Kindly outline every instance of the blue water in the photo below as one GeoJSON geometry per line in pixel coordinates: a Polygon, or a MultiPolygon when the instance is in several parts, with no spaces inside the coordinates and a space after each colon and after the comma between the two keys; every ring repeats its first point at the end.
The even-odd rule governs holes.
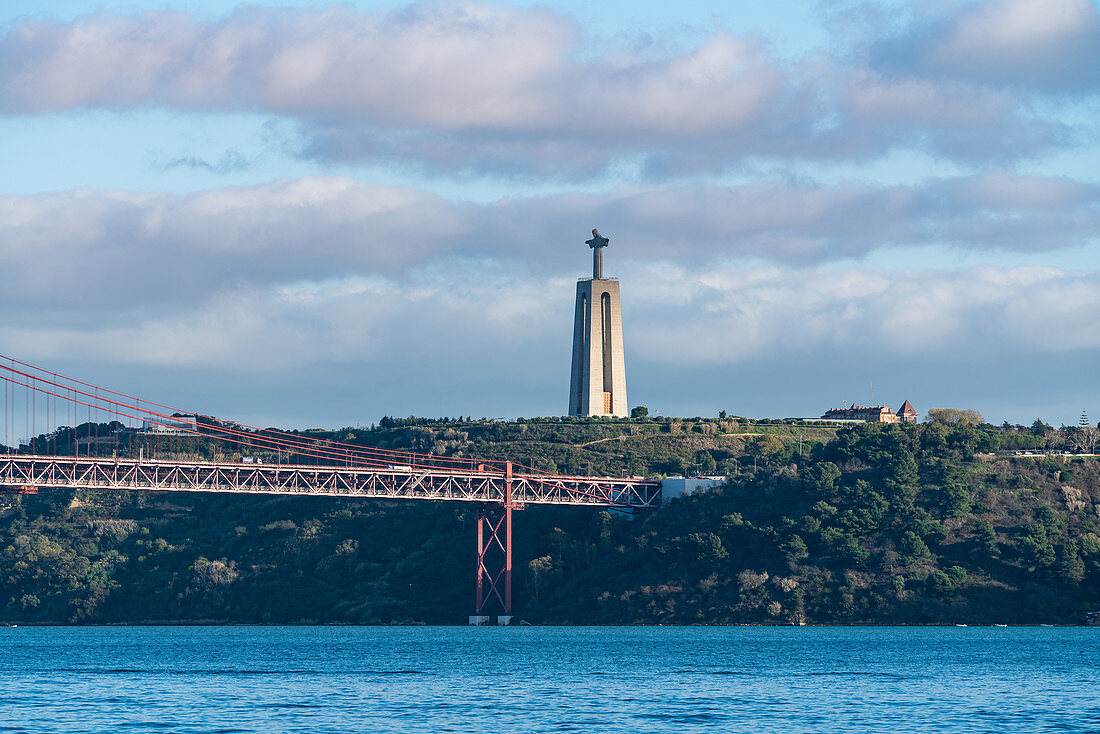
{"type": "Polygon", "coordinates": [[[1100,732],[1100,629],[1020,628],[355,628],[344,627],[34,628],[0,628],[0,732],[676,732],[708,730],[727,732],[1100,732]]]}

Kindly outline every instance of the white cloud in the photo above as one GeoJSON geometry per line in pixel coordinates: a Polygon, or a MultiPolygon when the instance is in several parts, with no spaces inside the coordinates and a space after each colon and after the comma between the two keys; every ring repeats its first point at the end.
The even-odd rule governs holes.
{"type": "Polygon", "coordinates": [[[1001,87],[1030,87],[1044,93],[1095,90],[1100,86],[1100,12],[1091,0],[994,0],[978,3],[916,4],[921,20],[878,48],[877,61],[881,67],[940,78],[951,78],[1001,87]]]}
{"type": "Polygon", "coordinates": [[[8,351],[43,361],[78,354],[88,360],[163,368],[201,368],[235,371],[283,371],[342,363],[394,362],[394,354],[427,358],[438,353],[444,361],[461,356],[470,359],[482,354],[485,346],[506,335],[510,351],[541,340],[552,311],[546,307],[551,300],[569,301],[565,283],[548,283],[516,275],[490,276],[469,263],[446,270],[428,269],[399,280],[375,277],[230,288],[173,310],[133,320],[131,311],[101,313],[96,321],[81,328],[37,322],[32,325],[12,324],[0,328],[0,341],[8,351]]]}
{"type": "Polygon", "coordinates": [[[1083,328],[1100,302],[1100,275],[1038,267],[998,268],[985,267],[959,272],[819,268],[807,269],[762,268],[701,272],[670,269],[657,284],[643,283],[646,299],[633,299],[631,314],[643,325],[635,327],[636,348],[649,359],[682,364],[734,364],[803,353],[856,352],[871,356],[889,354],[948,362],[1017,350],[1022,354],[1075,351],[1100,347],[1100,335],[1083,328]]]}
{"type": "Polygon", "coordinates": [[[843,94],[849,110],[856,119],[884,123],[915,123],[924,129],[955,128],[988,128],[998,126],[1001,121],[1009,118],[1016,101],[1007,94],[982,90],[957,82],[939,82],[918,78],[895,78],[865,71],[861,76],[850,78],[844,86],[843,94]]]}
{"type": "Polygon", "coordinates": [[[613,261],[642,263],[675,259],[690,267],[753,257],[780,263],[816,263],[863,256],[884,247],[946,244],[969,249],[1036,252],[1090,243],[1100,227],[1100,191],[1066,179],[991,173],[908,186],[828,185],[771,181],[728,187],[697,185],[621,189],[602,194],[516,197],[485,204],[454,202],[408,188],[359,183],[353,179],[318,177],[179,195],[137,193],[83,189],[64,193],[0,197],[0,301],[7,310],[67,310],[73,320],[87,319],[104,310],[136,307],[151,313],[206,299],[231,287],[378,275],[399,276],[412,270],[466,262],[507,263],[535,272],[565,274],[584,270],[584,231],[598,225],[611,234],[613,261]]]}
{"type": "Polygon", "coordinates": [[[314,117],[347,115],[360,122],[441,129],[531,129],[617,133],[717,129],[751,119],[785,80],[758,45],[720,32],[689,53],[658,60],[629,55],[583,61],[578,58],[584,36],[574,21],[538,8],[523,10],[472,4],[419,5],[391,14],[366,14],[343,8],[301,12],[243,9],[220,21],[201,22],[186,14],[164,11],[129,16],[101,13],[72,22],[28,21],[13,26],[0,45],[7,110],[32,112],[86,106],[122,106],[155,102],[180,107],[243,106],[314,117]]]}
{"type": "MultiPolygon", "coordinates": [[[[522,176],[585,177],[606,172],[615,162],[641,159],[648,176],[721,171],[752,156],[804,159],[868,158],[898,147],[926,148],[962,160],[1013,159],[1067,143],[1065,127],[1031,113],[1025,100],[956,80],[917,77],[893,79],[859,61],[834,59],[818,54],[798,63],[777,58],[763,40],[717,29],[687,51],[643,54],[624,44],[588,37],[574,20],[545,10],[471,4],[426,4],[391,13],[365,13],[345,7],[299,11],[246,8],[219,20],[200,20],[184,12],[152,11],[131,15],[103,12],[67,22],[26,20],[12,25],[0,39],[0,112],[27,114],[92,107],[113,109],[158,106],[194,111],[254,110],[292,118],[302,127],[302,154],[324,161],[371,160],[438,171],[522,176]]],[[[911,39],[897,42],[908,49],[919,44],[911,39]]],[[[964,56],[967,34],[957,44],[964,56]]]]}
{"type": "Polygon", "coordinates": [[[1089,0],[998,0],[966,10],[955,22],[946,36],[932,45],[931,53],[935,61],[949,65],[973,63],[975,58],[988,62],[997,59],[1003,62],[1018,63],[1024,59],[1034,63],[1036,54],[1064,54],[1066,45],[1073,46],[1097,33],[1100,17],[1096,8],[1089,0]]]}
{"type": "Polygon", "coordinates": [[[1067,178],[1055,177],[1013,175],[1003,171],[990,171],[983,173],[946,182],[940,187],[944,194],[955,199],[967,209],[973,211],[1024,211],[1047,212],[1074,208],[1086,202],[1097,193],[1095,188],[1079,183],[1067,178]]]}
{"type": "MultiPolygon", "coordinates": [[[[1059,354],[1100,348],[1100,333],[1084,327],[1100,305],[1100,275],[1094,272],[1070,272],[1046,267],[981,267],[962,272],[812,268],[667,267],[656,264],[623,271],[624,321],[629,350],[639,362],[690,367],[750,363],[795,356],[844,352],[951,363],[976,359],[995,360],[1010,354],[1059,354]]],[[[129,323],[130,312],[102,315],[97,324],[77,329],[62,325],[12,323],[0,328],[0,344],[25,358],[47,360],[74,354],[96,361],[161,367],[200,367],[212,370],[279,371],[346,363],[362,364],[436,360],[458,374],[496,364],[550,362],[568,349],[573,284],[565,280],[467,264],[418,271],[400,278],[358,278],[229,289],[184,308],[129,323]]]]}

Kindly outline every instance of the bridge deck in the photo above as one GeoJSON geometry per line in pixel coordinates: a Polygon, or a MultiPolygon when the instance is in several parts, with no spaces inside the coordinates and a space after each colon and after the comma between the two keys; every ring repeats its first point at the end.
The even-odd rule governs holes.
{"type": "MultiPolygon", "coordinates": [[[[297,495],[483,502],[504,502],[507,476],[501,471],[460,471],[395,467],[387,468],[226,463],[189,460],[17,455],[0,454],[0,487],[85,488],[128,490],[297,495]]],[[[642,508],[660,505],[660,482],[645,479],[524,474],[511,475],[511,499],[516,505],[541,504],[642,508]]]]}

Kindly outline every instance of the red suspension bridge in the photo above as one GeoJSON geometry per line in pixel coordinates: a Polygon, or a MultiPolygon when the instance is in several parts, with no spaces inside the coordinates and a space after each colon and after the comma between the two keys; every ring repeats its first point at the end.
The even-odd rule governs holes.
{"type": "Polygon", "coordinates": [[[501,624],[512,617],[512,513],[531,505],[571,505],[604,508],[647,508],[660,504],[660,482],[645,479],[561,475],[510,462],[399,451],[228,421],[137,398],[0,355],[0,377],[4,390],[4,440],[0,450],[0,493],[35,493],[41,488],[54,488],[296,495],[469,502],[477,506],[477,564],[473,623],[488,623],[490,611],[497,610],[501,624]]]}

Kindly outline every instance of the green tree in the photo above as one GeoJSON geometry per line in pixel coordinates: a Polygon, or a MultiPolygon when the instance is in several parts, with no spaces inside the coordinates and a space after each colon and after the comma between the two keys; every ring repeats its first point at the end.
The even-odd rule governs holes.
{"type": "Polygon", "coordinates": [[[747,442],[746,449],[749,454],[757,458],[766,465],[767,465],[783,451],[784,445],[782,441],[774,435],[770,434],[765,434],[758,436],[754,436],[747,442]]]}
{"type": "Polygon", "coordinates": [[[851,533],[835,527],[824,529],[821,535],[822,540],[836,558],[859,565],[865,563],[870,554],[864,549],[857,538],[851,533]]]}
{"type": "Polygon", "coordinates": [[[985,519],[976,519],[974,523],[974,539],[976,552],[980,558],[987,559],[997,559],[1000,555],[1000,550],[997,539],[996,532],[991,522],[985,519]]]}
{"type": "Polygon", "coordinates": [[[930,541],[938,545],[947,539],[948,535],[948,531],[942,523],[935,521],[926,521],[919,524],[919,532],[921,536],[926,542],[930,541]]]}
{"type": "Polygon", "coordinates": [[[783,545],[782,550],[786,558],[789,563],[795,563],[808,556],[808,550],[806,544],[799,535],[795,534],[783,545]]]}
{"type": "Polygon", "coordinates": [[[942,408],[933,408],[928,410],[927,417],[928,421],[954,426],[976,426],[984,422],[984,420],[980,413],[974,410],[966,409],[942,408]]]}
{"type": "Polygon", "coordinates": [[[967,573],[965,569],[958,565],[952,565],[946,569],[946,573],[951,582],[952,588],[957,588],[965,584],[967,577],[967,573]]]}
{"type": "Polygon", "coordinates": [[[897,452],[894,456],[890,467],[891,479],[899,485],[904,487],[915,486],[919,479],[918,467],[915,458],[911,452],[902,450],[897,452]]]}
{"type": "Polygon", "coordinates": [[[924,541],[914,532],[910,530],[903,533],[898,543],[899,558],[905,563],[909,564],[918,562],[926,559],[930,557],[930,552],[924,541]]]}
{"type": "Polygon", "coordinates": [[[1075,540],[1070,538],[1058,548],[1058,575],[1063,582],[1074,586],[1079,585],[1085,576],[1085,567],[1078,551],[1078,546],[1075,540]]]}
{"type": "Polygon", "coordinates": [[[1058,532],[1060,520],[1057,512],[1047,505],[1042,505],[1036,509],[1036,517],[1046,530],[1048,534],[1054,534],[1058,532]]]}
{"type": "Polygon", "coordinates": [[[1089,569],[1095,571],[1100,569],[1100,537],[1093,533],[1087,533],[1081,540],[1080,545],[1080,554],[1087,563],[1089,569]]]}
{"type": "Polygon", "coordinates": [[[1050,541],[1046,526],[1041,522],[1028,525],[1026,533],[1019,542],[1023,558],[1032,570],[1050,568],[1056,563],[1056,552],[1053,545],[1050,541]]]}
{"type": "Polygon", "coordinates": [[[549,556],[542,556],[532,559],[528,564],[528,576],[530,593],[534,601],[538,602],[545,593],[550,583],[554,568],[553,559],[549,556]]]}
{"type": "Polygon", "coordinates": [[[971,496],[966,488],[957,484],[950,484],[942,490],[940,500],[944,515],[953,518],[966,516],[970,511],[972,504],[971,496]]]}
{"type": "Polygon", "coordinates": [[[932,591],[938,595],[943,596],[949,593],[953,588],[951,580],[947,573],[938,570],[930,574],[928,582],[932,591]]]}
{"type": "Polygon", "coordinates": [[[708,451],[699,451],[695,458],[695,465],[701,474],[707,475],[712,474],[717,470],[717,463],[712,454],[708,451]]]}
{"type": "Polygon", "coordinates": [[[643,405],[634,407],[631,411],[631,419],[639,419],[648,417],[649,413],[648,408],[643,405]]]}
{"type": "Polygon", "coordinates": [[[691,533],[687,538],[687,542],[697,561],[708,566],[716,565],[728,559],[729,555],[720,538],[712,532],[706,533],[691,533]]]}
{"type": "Polygon", "coordinates": [[[1036,418],[1030,428],[1031,434],[1037,436],[1043,436],[1048,432],[1053,430],[1052,426],[1043,422],[1040,418],[1036,418]]]}
{"type": "Polygon", "coordinates": [[[813,464],[803,472],[804,480],[810,493],[814,496],[819,498],[828,499],[833,497],[838,483],[842,475],[837,465],[829,461],[821,461],[813,464]]]}

